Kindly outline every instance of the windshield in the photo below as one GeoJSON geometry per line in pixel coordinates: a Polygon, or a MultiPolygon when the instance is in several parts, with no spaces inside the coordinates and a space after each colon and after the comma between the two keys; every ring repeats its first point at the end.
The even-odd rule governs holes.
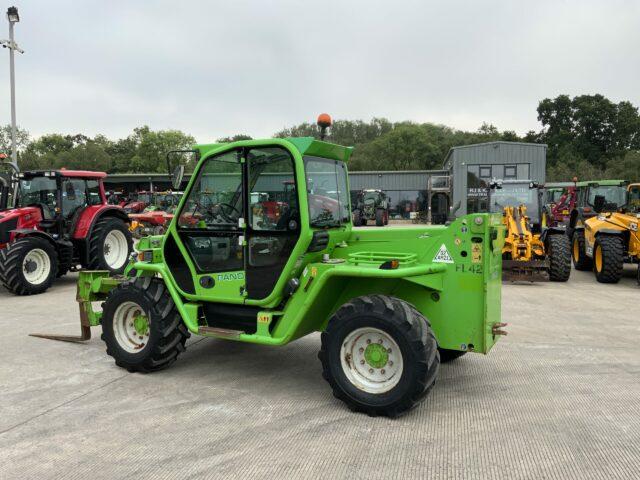
{"type": "Polygon", "coordinates": [[[503,212],[505,206],[517,207],[521,205],[525,205],[527,209],[527,216],[533,220],[538,218],[539,213],[538,209],[537,188],[532,188],[528,184],[503,184],[501,188],[494,189],[491,193],[491,203],[490,212],[503,212]]]}
{"type": "Polygon", "coordinates": [[[364,195],[364,199],[365,201],[370,200],[376,201],[378,198],[379,194],[376,192],[366,192],[364,195]]]}
{"type": "Polygon", "coordinates": [[[628,204],[630,208],[636,211],[640,210],[640,184],[636,185],[632,185],[629,187],[628,200],[628,204]]]}
{"type": "Polygon", "coordinates": [[[552,189],[547,191],[547,202],[550,203],[558,203],[558,202],[564,193],[562,189],[552,189]]]}
{"type": "Polygon", "coordinates": [[[58,206],[56,179],[52,177],[36,177],[28,179],[21,179],[19,185],[19,193],[17,206],[42,205],[46,217],[55,215],[55,211],[58,206]]]}
{"type": "Polygon", "coordinates": [[[619,207],[626,204],[626,188],[623,186],[615,186],[617,185],[607,186],[601,185],[599,186],[589,188],[588,203],[592,206],[596,206],[596,197],[604,197],[604,204],[614,204],[619,207]]]}
{"type": "Polygon", "coordinates": [[[151,203],[151,195],[147,193],[139,193],[136,198],[135,201],[137,201],[147,203],[151,203]]]}

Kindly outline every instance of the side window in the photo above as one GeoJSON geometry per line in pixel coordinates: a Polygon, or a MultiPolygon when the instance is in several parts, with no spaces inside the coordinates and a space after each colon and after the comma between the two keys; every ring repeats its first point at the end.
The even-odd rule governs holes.
{"type": "Polygon", "coordinates": [[[349,193],[347,189],[346,170],[341,162],[317,157],[305,157],[305,167],[310,226],[322,228],[339,226],[343,223],[349,222],[349,193]]]}
{"type": "Polygon", "coordinates": [[[62,193],[62,212],[65,217],[70,218],[81,208],[87,206],[87,202],[86,181],[84,180],[67,178],[63,180],[62,184],[63,188],[62,193]]]}
{"type": "Polygon", "coordinates": [[[97,180],[87,180],[86,183],[87,187],[88,203],[90,205],[102,205],[102,200],[100,194],[99,184],[97,180]]]}
{"type": "Polygon", "coordinates": [[[249,195],[248,224],[255,231],[274,231],[297,230],[299,225],[299,211],[295,180],[293,159],[285,149],[277,147],[250,150],[247,155],[249,180],[249,195]]]}

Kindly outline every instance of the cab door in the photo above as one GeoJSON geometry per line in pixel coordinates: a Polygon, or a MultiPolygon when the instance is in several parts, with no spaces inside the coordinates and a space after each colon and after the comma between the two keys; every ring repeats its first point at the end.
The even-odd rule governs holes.
{"type": "Polygon", "coordinates": [[[165,244],[165,259],[179,287],[187,294],[194,294],[205,300],[242,303],[244,298],[244,219],[245,202],[243,149],[235,149],[207,159],[201,168],[196,179],[180,212],[177,224],[178,241],[187,252],[189,263],[185,260],[172,236],[168,238],[165,244]]]}
{"type": "Polygon", "coordinates": [[[277,146],[246,149],[245,155],[247,186],[247,214],[245,275],[247,298],[257,300],[268,297],[272,292],[300,236],[300,215],[293,157],[285,148],[277,146]]]}

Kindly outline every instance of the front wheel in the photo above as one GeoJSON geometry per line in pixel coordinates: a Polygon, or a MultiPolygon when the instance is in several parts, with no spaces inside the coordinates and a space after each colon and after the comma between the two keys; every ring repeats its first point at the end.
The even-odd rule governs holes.
{"type": "Polygon", "coordinates": [[[385,213],[383,209],[377,209],[375,215],[376,226],[384,226],[385,224],[385,213]]]}
{"type": "Polygon", "coordinates": [[[103,316],[101,322],[103,331],[102,338],[106,345],[107,354],[114,358],[115,364],[132,372],[148,373],[170,366],[181,352],[185,352],[185,343],[190,334],[183,323],[172,299],[161,280],[149,277],[140,277],[132,281],[125,282],[111,291],[103,306],[103,316]]]}
{"type": "Polygon", "coordinates": [[[89,243],[89,251],[88,268],[92,270],[107,270],[113,273],[119,274],[123,272],[126,266],[133,247],[132,235],[124,221],[118,218],[108,217],[97,221],[93,229],[89,243]]]}
{"type": "Polygon", "coordinates": [[[17,240],[10,244],[4,249],[0,251],[0,281],[8,290],[17,295],[29,295],[43,293],[51,286],[58,273],[58,256],[55,248],[47,239],[29,236],[17,240]]]}
{"type": "Polygon", "coordinates": [[[548,237],[547,248],[547,254],[549,258],[549,277],[551,281],[564,282],[568,281],[571,271],[571,261],[570,244],[569,239],[566,235],[556,234],[548,237]]]}
{"type": "Polygon", "coordinates": [[[594,246],[593,265],[597,280],[602,283],[617,283],[622,276],[624,265],[624,244],[622,238],[615,236],[604,236],[597,239],[594,246]]]}
{"type": "Polygon", "coordinates": [[[409,304],[397,298],[380,295],[356,297],[338,309],[330,320],[326,331],[322,333],[322,345],[319,355],[323,368],[323,376],[331,386],[335,397],[345,402],[350,409],[374,416],[383,415],[394,417],[406,412],[420,403],[435,384],[440,362],[437,343],[427,320],[409,304]]]}

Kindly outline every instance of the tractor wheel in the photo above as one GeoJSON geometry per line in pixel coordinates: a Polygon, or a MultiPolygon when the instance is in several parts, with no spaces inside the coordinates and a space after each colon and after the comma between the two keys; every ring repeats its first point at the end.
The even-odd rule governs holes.
{"type": "Polygon", "coordinates": [[[452,361],[466,354],[468,352],[464,351],[439,348],[440,360],[441,363],[447,363],[452,361]]]}
{"type": "Polygon", "coordinates": [[[88,268],[92,270],[108,270],[113,273],[122,273],[126,266],[133,246],[132,236],[126,225],[122,220],[112,217],[108,217],[98,220],[93,230],[89,243],[89,253],[88,268]]]}
{"type": "Polygon", "coordinates": [[[624,244],[622,238],[615,236],[604,236],[596,239],[594,247],[593,265],[597,280],[602,283],[617,283],[623,275],[624,255],[624,244]]]}
{"type": "Polygon", "coordinates": [[[384,225],[388,225],[389,221],[389,214],[388,210],[385,210],[384,221],[384,225]]]}
{"type": "Polygon", "coordinates": [[[101,321],[103,333],[101,338],[105,342],[107,354],[113,357],[117,365],[131,372],[147,373],[168,367],[176,360],[179,354],[185,351],[185,342],[190,335],[179,314],[171,297],[167,291],[163,281],[150,277],[140,277],[135,280],[120,284],[116,289],[112,290],[103,305],[103,316],[101,321]]]}
{"type": "Polygon", "coordinates": [[[548,236],[547,249],[547,254],[550,262],[549,273],[549,277],[551,281],[564,282],[568,281],[571,271],[571,247],[569,239],[566,235],[557,234],[548,236]]]}
{"type": "Polygon", "coordinates": [[[427,320],[408,303],[393,297],[378,295],[356,297],[339,308],[329,321],[326,331],[321,336],[322,344],[319,355],[323,368],[323,376],[331,386],[335,397],[345,402],[351,410],[364,412],[371,416],[383,415],[395,417],[412,408],[421,402],[434,385],[439,368],[440,361],[436,340],[427,320]]]}
{"type": "Polygon", "coordinates": [[[17,240],[10,244],[4,249],[0,251],[0,282],[11,292],[18,295],[29,295],[43,293],[51,286],[57,274],[58,268],[58,257],[55,247],[46,239],[29,236],[17,240]]]}
{"type": "Polygon", "coordinates": [[[575,269],[582,271],[590,270],[592,266],[592,259],[586,255],[584,230],[577,230],[573,232],[572,241],[572,258],[575,269]]]}
{"type": "Polygon", "coordinates": [[[362,216],[360,210],[355,210],[353,213],[353,225],[356,226],[361,226],[362,222],[362,216]]]}
{"type": "Polygon", "coordinates": [[[377,226],[383,226],[385,225],[384,220],[384,210],[382,209],[376,209],[375,217],[376,225],[377,226]]]}

